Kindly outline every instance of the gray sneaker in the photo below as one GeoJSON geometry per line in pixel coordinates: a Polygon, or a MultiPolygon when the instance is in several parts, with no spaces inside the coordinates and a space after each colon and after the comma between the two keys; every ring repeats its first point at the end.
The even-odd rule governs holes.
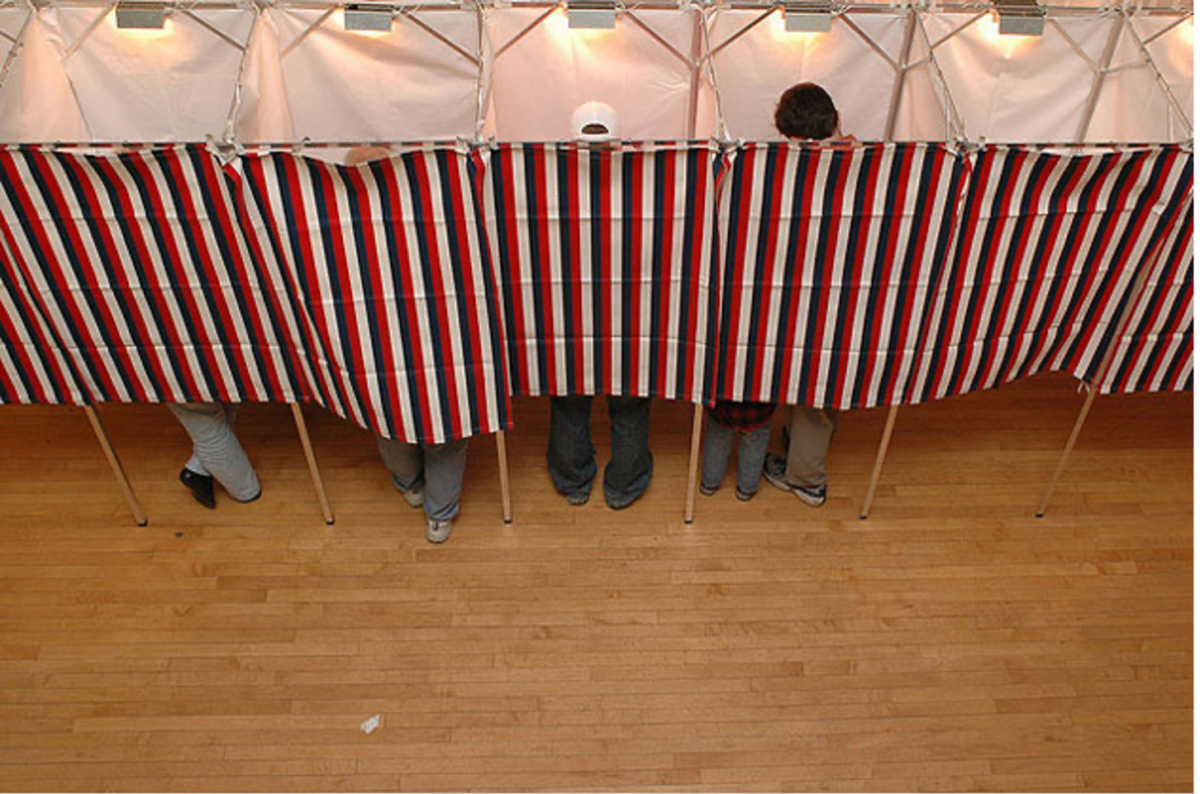
{"type": "Polygon", "coordinates": [[[426,538],[430,543],[439,544],[444,542],[449,539],[452,532],[453,520],[438,520],[430,518],[427,523],[426,534],[426,538]]]}
{"type": "Polygon", "coordinates": [[[818,488],[808,488],[789,484],[785,479],[786,467],[786,459],[774,453],[768,453],[764,463],[763,477],[772,485],[781,490],[791,492],[807,505],[814,507],[822,507],[826,501],[826,486],[822,485],[818,488]]]}
{"type": "Polygon", "coordinates": [[[573,506],[581,506],[586,504],[590,498],[590,492],[578,492],[576,493],[568,494],[566,498],[569,504],[573,506]]]}
{"type": "Polygon", "coordinates": [[[405,500],[411,507],[416,508],[422,507],[424,503],[423,494],[423,485],[419,482],[407,488],[402,487],[399,483],[395,482],[395,478],[393,476],[393,482],[395,486],[401,493],[405,500]]]}

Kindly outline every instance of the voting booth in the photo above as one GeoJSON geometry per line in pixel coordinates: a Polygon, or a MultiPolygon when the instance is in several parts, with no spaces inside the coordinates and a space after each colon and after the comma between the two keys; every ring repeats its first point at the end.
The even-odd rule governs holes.
{"type": "MultiPolygon", "coordinates": [[[[327,522],[333,520],[298,406],[311,402],[383,436],[430,443],[496,432],[502,458],[513,395],[623,394],[688,401],[753,400],[843,409],[889,406],[889,417],[861,515],[866,518],[899,406],[985,389],[1047,370],[1071,371],[1089,394],[1039,511],[1043,512],[1096,394],[1192,388],[1193,14],[1176,4],[873,4],[685,2],[274,3],[3,0],[0,20],[0,402],[80,405],[87,411],[139,520],[145,521],[93,408],[101,402],[259,401],[291,403],[327,522]],[[782,90],[803,80],[822,84],[838,103],[841,131],[858,139],[829,145],[785,141],[774,128],[773,109],[782,90]],[[620,119],[619,141],[578,143],[571,113],[590,100],[610,104],[620,119]],[[353,148],[372,155],[345,164],[353,148]]],[[[691,521],[698,420],[685,516],[691,521]]],[[[505,481],[504,517],[513,516],[505,481]]]]}

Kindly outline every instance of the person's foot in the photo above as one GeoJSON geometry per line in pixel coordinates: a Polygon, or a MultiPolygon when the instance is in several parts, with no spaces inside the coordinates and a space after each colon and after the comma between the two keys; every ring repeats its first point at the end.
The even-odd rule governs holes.
{"type": "Polygon", "coordinates": [[[822,507],[826,501],[826,486],[822,485],[817,488],[810,488],[790,485],[785,479],[786,465],[786,460],[781,456],[769,453],[764,463],[763,477],[771,484],[778,489],[791,492],[806,504],[812,507],[822,507]]]}
{"type": "Polygon", "coordinates": [[[406,488],[397,483],[393,476],[393,483],[400,492],[405,500],[411,507],[416,508],[422,507],[424,503],[423,492],[423,486],[420,481],[406,488]]]}
{"type": "Polygon", "coordinates": [[[427,523],[426,534],[426,538],[428,542],[436,544],[442,543],[449,539],[452,531],[453,520],[438,520],[430,518],[427,523]]]}
{"type": "Polygon", "coordinates": [[[568,503],[573,506],[581,506],[586,504],[590,498],[590,492],[586,491],[567,494],[566,497],[568,503]]]}
{"type": "Polygon", "coordinates": [[[261,487],[254,495],[248,498],[244,499],[236,499],[240,503],[247,504],[258,500],[261,497],[262,493],[261,487]]]}
{"type": "Polygon", "coordinates": [[[717,489],[717,486],[708,486],[701,481],[699,488],[700,493],[704,496],[708,497],[714,495],[717,489]]]}
{"type": "Polygon", "coordinates": [[[215,498],[214,480],[212,476],[201,475],[185,467],[180,473],[179,478],[181,483],[190,490],[197,502],[210,509],[215,509],[216,505],[215,498]]]}
{"type": "Polygon", "coordinates": [[[749,492],[744,492],[739,487],[736,491],[736,496],[738,500],[743,501],[748,501],[756,495],[757,491],[749,492]]]}

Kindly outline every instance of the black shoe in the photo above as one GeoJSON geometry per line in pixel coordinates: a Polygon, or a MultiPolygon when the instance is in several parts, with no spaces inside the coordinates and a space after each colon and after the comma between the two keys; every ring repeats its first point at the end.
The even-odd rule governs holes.
{"type": "Polygon", "coordinates": [[[212,510],[216,507],[213,477],[198,474],[184,467],[179,476],[180,482],[191,491],[197,502],[212,510]]]}

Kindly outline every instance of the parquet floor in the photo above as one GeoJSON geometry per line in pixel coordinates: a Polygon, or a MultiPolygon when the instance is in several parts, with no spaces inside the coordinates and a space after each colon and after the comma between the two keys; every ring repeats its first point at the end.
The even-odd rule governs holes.
{"type": "MultiPolygon", "coordinates": [[[[845,415],[831,455],[831,501],[818,511],[766,485],[753,503],[736,502],[730,478],[715,497],[698,499],[695,525],[681,524],[691,409],[676,403],[654,405],[655,481],[643,501],[617,514],[596,500],[573,510],[552,492],[543,461],[547,408],[541,400],[520,400],[509,441],[516,523],[501,524],[493,440],[472,444],[462,516],[444,548],[424,543],[420,518],[392,490],[368,434],[314,408],[306,412],[338,522],[324,526],[285,406],[248,406],[239,427],[266,489],[260,502],[204,511],[175,482],[185,456],[185,434],[159,406],[104,406],[100,409],[152,523],[134,527],[81,412],[64,408],[0,407],[0,788],[7,790],[435,790],[439,789],[912,790],[1192,790],[1193,419],[1190,394],[1100,397],[1048,517],[1031,516],[1082,399],[1067,378],[1051,377],[902,411],[871,520],[857,520],[885,411],[845,415]],[[382,725],[369,735],[358,726],[376,714],[382,725]]],[[[601,461],[608,449],[601,402],[593,416],[601,461]]]]}

